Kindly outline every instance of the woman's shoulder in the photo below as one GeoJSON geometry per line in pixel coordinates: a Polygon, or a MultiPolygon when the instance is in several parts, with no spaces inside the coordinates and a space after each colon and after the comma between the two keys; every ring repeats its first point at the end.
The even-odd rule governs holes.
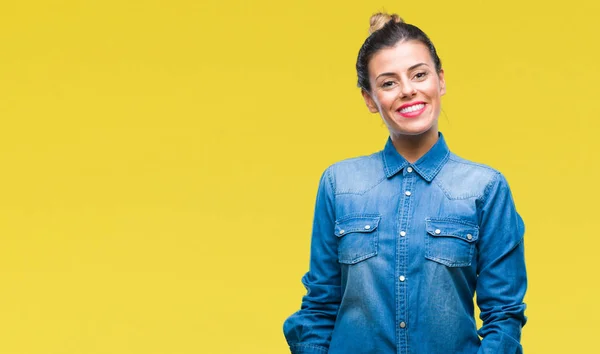
{"type": "Polygon", "coordinates": [[[435,180],[437,184],[439,184],[449,197],[456,198],[483,197],[494,183],[500,180],[504,180],[503,174],[497,169],[487,164],[467,159],[459,156],[451,152],[448,157],[448,161],[440,171],[435,180]]]}
{"type": "Polygon", "coordinates": [[[499,170],[485,163],[479,162],[464,158],[450,151],[448,161],[450,166],[472,172],[477,172],[488,175],[495,175],[500,173],[499,170]]]}
{"type": "Polygon", "coordinates": [[[327,167],[326,172],[335,183],[337,193],[360,193],[371,188],[385,179],[384,164],[383,166],[382,152],[378,151],[367,155],[346,158],[333,163],[327,167]]]}

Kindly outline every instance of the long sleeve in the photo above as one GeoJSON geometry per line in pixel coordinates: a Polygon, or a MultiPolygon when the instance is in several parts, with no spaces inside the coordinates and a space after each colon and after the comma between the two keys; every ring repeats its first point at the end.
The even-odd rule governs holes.
{"type": "Polygon", "coordinates": [[[329,167],[322,175],[317,194],[311,240],[311,250],[309,271],[303,276],[302,281],[308,291],[302,300],[301,309],[292,315],[285,321],[283,329],[287,341],[293,354],[327,354],[341,298],[340,271],[337,252],[337,242],[334,232],[335,215],[334,200],[334,184],[329,167]]]}
{"type": "Polygon", "coordinates": [[[478,277],[476,291],[480,314],[483,324],[477,333],[483,338],[478,354],[522,354],[522,348],[520,343],[521,331],[527,320],[524,314],[526,306],[523,302],[527,286],[523,239],[524,231],[524,222],[516,210],[508,184],[503,175],[498,173],[488,187],[482,202],[480,232],[480,239],[478,245],[478,277]]]}

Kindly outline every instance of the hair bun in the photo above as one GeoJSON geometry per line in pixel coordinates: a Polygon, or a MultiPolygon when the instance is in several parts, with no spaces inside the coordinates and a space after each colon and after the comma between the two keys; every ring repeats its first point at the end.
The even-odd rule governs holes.
{"type": "Polygon", "coordinates": [[[370,21],[369,35],[380,29],[384,27],[388,22],[392,20],[396,23],[404,23],[402,18],[396,14],[389,14],[380,12],[371,16],[370,21]]]}

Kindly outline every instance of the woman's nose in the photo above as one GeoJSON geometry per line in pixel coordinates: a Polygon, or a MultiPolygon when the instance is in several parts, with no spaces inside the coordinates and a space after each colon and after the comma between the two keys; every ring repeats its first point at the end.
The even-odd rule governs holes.
{"type": "Polygon", "coordinates": [[[403,84],[401,89],[401,93],[403,97],[411,97],[415,95],[416,93],[416,89],[410,82],[406,82],[408,83],[403,84]]]}

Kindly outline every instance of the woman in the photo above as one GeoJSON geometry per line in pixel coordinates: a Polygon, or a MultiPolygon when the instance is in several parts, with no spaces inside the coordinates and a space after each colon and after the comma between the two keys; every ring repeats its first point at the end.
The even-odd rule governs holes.
{"type": "Polygon", "coordinates": [[[523,237],[524,223],[515,208],[507,181],[502,174],[492,168],[463,159],[450,152],[437,123],[440,110],[440,98],[445,92],[444,72],[433,44],[419,28],[403,22],[397,15],[376,14],[371,19],[371,33],[360,50],[357,61],[358,84],[369,111],[381,115],[389,131],[389,138],[383,150],[371,155],[345,160],[332,165],[322,175],[317,195],[312,237],[310,268],[302,280],[307,290],[300,310],[285,320],[284,331],[292,353],[328,353],[332,354],[397,353],[441,354],[456,353],[522,353],[520,342],[521,327],[526,323],[524,298],[526,286],[523,237]],[[474,293],[484,326],[477,330],[474,315],[474,293]]]}

